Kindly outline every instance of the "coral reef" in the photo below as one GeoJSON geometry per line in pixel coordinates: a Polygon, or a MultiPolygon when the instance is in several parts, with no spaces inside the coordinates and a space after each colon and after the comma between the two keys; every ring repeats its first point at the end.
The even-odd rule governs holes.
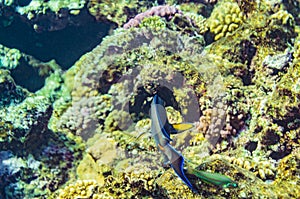
{"type": "Polygon", "coordinates": [[[278,167],[278,171],[275,182],[274,183],[279,186],[280,190],[279,195],[279,197],[294,197],[296,198],[300,196],[300,194],[299,189],[298,189],[293,185],[291,184],[299,184],[299,178],[296,176],[299,176],[299,148],[298,148],[291,154],[287,156],[281,160],[278,167]]]}
{"type": "MultiPolygon", "coordinates": [[[[253,3],[250,8],[246,9],[247,2],[218,1],[209,18],[201,22],[207,24],[210,32],[215,34],[215,41],[202,52],[204,44],[203,37],[196,36],[195,32],[204,34],[205,29],[196,31],[197,23],[186,23],[187,28],[182,29],[178,20],[167,20],[164,15],[150,16],[151,9],[139,15],[127,24],[130,29],[118,29],[91,52],[82,57],[67,74],[71,95],[74,102],[97,95],[111,97],[112,107],[104,121],[104,127],[96,130],[101,136],[86,150],[91,157],[84,160],[81,165],[92,165],[93,170],[102,173],[104,180],[98,182],[99,189],[93,193],[101,196],[114,197],[118,195],[125,198],[133,195],[154,197],[158,194],[175,199],[179,194],[185,197],[198,198],[173,174],[172,169],[168,169],[158,176],[156,171],[163,170],[162,164],[153,142],[137,132],[137,128],[144,133],[143,125],[147,126],[149,103],[153,94],[158,93],[166,100],[168,116],[172,122],[191,121],[196,122],[196,130],[173,137],[174,145],[189,161],[194,162],[196,168],[221,173],[230,176],[238,182],[239,188],[222,190],[213,186],[208,186],[195,177],[191,177],[202,197],[207,197],[217,194],[221,197],[233,197],[244,198],[262,195],[273,197],[280,194],[280,187],[277,183],[278,162],[299,147],[299,125],[296,115],[299,95],[291,83],[296,82],[299,69],[291,54],[297,55],[297,51],[290,50],[285,42],[293,42],[297,35],[292,15],[282,8],[278,10],[269,4],[260,5],[261,13],[253,18],[263,20],[259,25],[250,17],[259,4],[253,3]],[[113,143],[110,148],[100,148],[113,154],[121,154],[110,158],[96,146],[102,146],[99,142],[106,138],[108,143],[113,143]],[[151,179],[156,179],[150,188],[143,182],[149,180],[145,173],[151,174],[151,179]],[[138,169],[142,175],[133,176],[129,168],[138,169]],[[276,34],[283,34],[282,42],[277,43],[276,34]],[[222,154],[209,157],[210,154],[222,154]],[[272,103],[279,100],[283,103],[272,103]],[[149,160],[152,166],[148,169],[149,160]],[[220,5],[228,5],[226,9],[220,5]],[[187,30],[195,30],[194,34],[187,30]],[[140,160],[149,159],[146,162],[140,160]]],[[[61,122],[61,113],[56,119],[61,122]]],[[[95,175],[91,170],[89,176],[95,175]]],[[[81,166],[79,172],[83,170],[84,166],[81,166]]],[[[293,197],[298,195],[290,192],[293,197]]]]}
{"type": "MultiPolygon", "coordinates": [[[[66,9],[69,17],[69,9],[75,9],[75,14],[83,8],[78,3],[87,3],[87,9],[97,20],[114,22],[119,26],[96,47],[84,55],[69,69],[64,73],[54,61],[43,63],[14,49],[10,55],[2,53],[1,57],[0,82],[1,97],[0,102],[0,197],[39,198],[157,198],[236,198],[299,198],[300,96],[300,46],[299,9],[291,5],[300,5],[289,1],[250,1],[230,0],[208,1],[167,1],[169,5],[154,4],[143,1],[116,2],[95,0],[64,4],[64,10],[51,8],[56,17],[66,9]],[[199,193],[195,194],[183,183],[164,160],[149,132],[151,128],[149,110],[152,98],[157,93],[165,102],[168,120],[174,124],[182,122],[194,123],[195,128],[177,135],[171,135],[173,147],[185,157],[185,164],[197,169],[226,175],[238,183],[238,187],[219,187],[205,183],[191,173],[187,176],[199,193]],[[32,76],[43,76],[42,86],[33,92],[17,81],[15,70],[25,71],[22,65],[23,60],[31,67],[39,71],[32,76]],[[204,8],[209,8],[205,13],[204,8]]],[[[55,2],[51,0],[39,4],[35,11],[45,14],[40,8],[55,2]]],[[[30,5],[19,5],[18,10],[24,9],[38,1],[31,1],[30,5]]],[[[6,53],[13,49],[0,47],[6,53]]],[[[17,5],[6,1],[9,7],[17,5]]]]}
{"type": "Polygon", "coordinates": [[[44,1],[37,0],[25,1],[17,1],[12,0],[8,1],[0,2],[0,8],[3,14],[0,14],[7,18],[7,25],[10,25],[11,21],[15,18],[19,17],[31,24],[33,28],[36,32],[53,31],[60,30],[64,28],[70,24],[77,24],[83,21],[87,17],[78,16],[83,9],[86,2],[85,0],[76,0],[58,1],[54,0],[44,1]]]}
{"type": "Polygon", "coordinates": [[[80,143],[71,137],[55,134],[48,128],[48,122],[52,113],[52,104],[57,97],[61,95],[60,84],[62,80],[61,75],[62,72],[59,66],[53,60],[46,63],[41,62],[30,56],[20,53],[20,59],[18,62],[14,61],[14,54],[8,54],[12,59],[11,65],[7,64],[2,66],[7,69],[0,69],[1,89],[0,112],[0,121],[1,125],[0,132],[0,151],[0,162],[1,166],[0,173],[0,185],[1,198],[42,198],[48,196],[51,192],[56,190],[60,184],[65,182],[69,175],[66,171],[71,170],[75,164],[76,159],[80,156],[80,143]],[[31,73],[31,79],[34,80],[42,75],[45,79],[44,86],[36,92],[31,92],[22,86],[27,84],[20,81],[21,87],[18,83],[19,77],[16,72],[24,70],[23,65],[27,66],[29,70],[36,70],[38,73],[31,73]]]}

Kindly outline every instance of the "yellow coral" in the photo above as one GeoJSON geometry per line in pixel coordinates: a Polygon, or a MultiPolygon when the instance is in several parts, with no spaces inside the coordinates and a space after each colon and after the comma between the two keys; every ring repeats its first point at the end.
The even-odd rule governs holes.
{"type": "Polygon", "coordinates": [[[86,154],[83,159],[78,166],[76,170],[76,174],[78,178],[78,179],[85,180],[93,180],[99,184],[99,185],[103,185],[104,183],[104,177],[101,173],[101,169],[99,165],[98,165],[90,154],[86,154]]]}
{"type": "Polygon", "coordinates": [[[295,29],[298,34],[298,35],[295,40],[294,49],[293,57],[295,58],[294,63],[298,65],[300,65],[299,62],[300,64],[300,27],[298,26],[297,25],[296,29],[295,29]]]}
{"type": "Polygon", "coordinates": [[[215,34],[215,40],[217,40],[225,36],[226,36],[234,31],[242,24],[245,19],[245,15],[243,13],[240,9],[237,3],[229,2],[222,2],[224,3],[219,3],[214,9],[210,17],[207,21],[207,25],[209,28],[211,32],[215,34]]]}
{"type": "Polygon", "coordinates": [[[290,14],[285,10],[279,10],[279,11],[270,16],[271,23],[274,23],[274,21],[278,21],[279,20],[283,25],[287,25],[289,22],[289,25],[292,25],[294,23],[294,19],[292,15],[290,14]]]}
{"type": "Polygon", "coordinates": [[[95,192],[98,185],[97,185],[96,181],[92,180],[83,180],[85,181],[80,180],[75,183],[76,184],[71,184],[62,189],[60,195],[59,193],[58,199],[66,199],[85,198],[90,198],[94,193],[95,192]]]}
{"type": "Polygon", "coordinates": [[[275,169],[274,163],[270,162],[265,159],[256,157],[255,158],[249,157],[237,157],[239,158],[233,157],[231,157],[227,160],[231,163],[247,170],[252,171],[255,175],[263,180],[269,179],[274,177],[275,175],[276,167],[275,169]]]}

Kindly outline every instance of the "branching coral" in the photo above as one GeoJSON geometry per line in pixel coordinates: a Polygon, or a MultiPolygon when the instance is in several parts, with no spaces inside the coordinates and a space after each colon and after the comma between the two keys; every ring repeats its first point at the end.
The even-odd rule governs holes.
{"type": "Polygon", "coordinates": [[[166,6],[159,6],[153,7],[145,12],[137,15],[132,19],[131,19],[125,24],[124,24],[123,28],[128,29],[128,28],[137,26],[141,23],[143,19],[152,16],[157,16],[169,18],[169,19],[176,14],[178,14],[182,15],[183,13],[175,7],[173,6],[164,5],[166,6]]]}
{"type": "Polygon", "coordinates": [[[217,40],[232,33],[242,24],[245,19],[245,17],[243,13],[240,9],[237,3],[222,1],[217,4],[208,20],[206,22],[211,32],[215,34],[215,40],[217,40]]]}
{"type": "Polygon", "coordinates": [[[78,180],[76,183],[66,186],[61,192],[58,197],[58,199],[65,199],[84,198],[88,198],[93,197],[94,199],[93,194],[96,192],[97,188],[98,185],[97,185],[96,181],[90,180],[78,180]]]}
{"type": "Polygon", "coordinates": [[[22,55],[20,51],[16,49],[11,49],[6,47],[2,45],[0,45],[0,68],[9,69],[14,69],[19,63],[19,61],[22,55]]]}

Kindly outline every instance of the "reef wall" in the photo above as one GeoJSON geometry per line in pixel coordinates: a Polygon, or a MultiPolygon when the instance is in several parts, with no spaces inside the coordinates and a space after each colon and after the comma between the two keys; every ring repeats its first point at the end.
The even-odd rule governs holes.
{"type": "MultiPolygon", "coordinates": [[[[0,167],[9,169],[0,169],[2,196],[8,198],[15,194],[20,198],[177,198],[259,198],[299,198],[300,132],[300,70],[299,1],[240,1],[230,0],[208,1],[165,1],[154,4],[137,1],[124,5],[124,1],[117,2],[91,0],[62,5],[77,14],[85,9],[98,21],[109,21],[116,24],[116,28],[96,47],[82,56],[70,69],[64,71],[54,62],[41,62],[15,49],[1,47],[0,89],[1,93],[0,167]],[[162,156],[150,135],[149,107],[154,94],[160,95],[166,102],[168,120],[172,123],[193,122],[195,128],[172,137],[174,146],[194,168],[224,174],[238,182],[238,188],[223,188],[207,184],[197,178],[189,176],[199,193],[195,194],[179,179],[170,167],[164,167],[162,156]],[[13,75],[13,68],[19,68],[25,63],[43,77],[41,87],[31,92],[25,85],[17,84],[13,75]]],[[[35,8],[29,6],[37,1],[33,0],[28,5],[20,7],[13,3],[7,6],[19,10],[34,12],[47,5],[54,14],[61,12],[50,7],[51,0],[35,8]]]]}

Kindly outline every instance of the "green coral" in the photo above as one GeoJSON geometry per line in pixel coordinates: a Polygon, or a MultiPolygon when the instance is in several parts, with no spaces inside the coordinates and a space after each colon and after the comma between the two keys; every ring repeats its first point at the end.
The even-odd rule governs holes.
{"type": "Polygon", "coordinates": [[[59,10],[63,8],[67,8],[71,10],[70,14],[79,14],[78,10],[81,10],[84,6],[86,2],[85,0],[68,0],[60,1],[54,0],[44,1],[36,0],[32,0],[27,6],[19,7],[16,8],[16,10],[19,14],[24,15],[26,14],[28,18],[29,19],[33,18],[34,15],[43,14],[45,14],[48,9],[52,11],[53,12],[58,13],[59,10]]]}
{"type": "Polygon", "coordinates": [[[1,2],[6,6],[11,6],[14,2],[14,0],[5,0],[1,2]]]}
{"type": "Polygon", "coordinates": [[[127,12],[133,12],[136,14],[146,11],[147,9],[153,5],[153,3],[145,1],[129,0],[131,1],[123,0],[114,1],[108,0],[89,0],[88,5],[88,12],[98,20],[102,19],[111,21],[115,23],[119,26],[123,25],[125,22],[129,20],[132,16],[128,16],[127,12]]]}
{"type": "Polygon", "coordinates": [[[217,40],[232,33],[243,24],[244,19],[245,21],[245,16],[241,10],[240,9],[237,3],[228,1],[228,2],[224,1],[220,1],[214,9],[209,18],[206,22],[211,32],[215,34],[215,40],[217,40]]]}
{"type": "Polygon", "coordinates": [[[156,31],[158,31],[166,28],[166,23],[161,17],[157,16],[150,16],[152,17],[148,17],[144,19],[143,19],[140,25],[140,27],[144,27],[154,29],[156,31]]]}
{"type": "Polygon", "coordinates": [[[2,45],[0,45],[0,68],[7,69],[13,69],[17,67],[19,63],[20,58],[22,57],[22,53],[17,49],[12,48],[12,49],[6,47],[2,45]]]}

